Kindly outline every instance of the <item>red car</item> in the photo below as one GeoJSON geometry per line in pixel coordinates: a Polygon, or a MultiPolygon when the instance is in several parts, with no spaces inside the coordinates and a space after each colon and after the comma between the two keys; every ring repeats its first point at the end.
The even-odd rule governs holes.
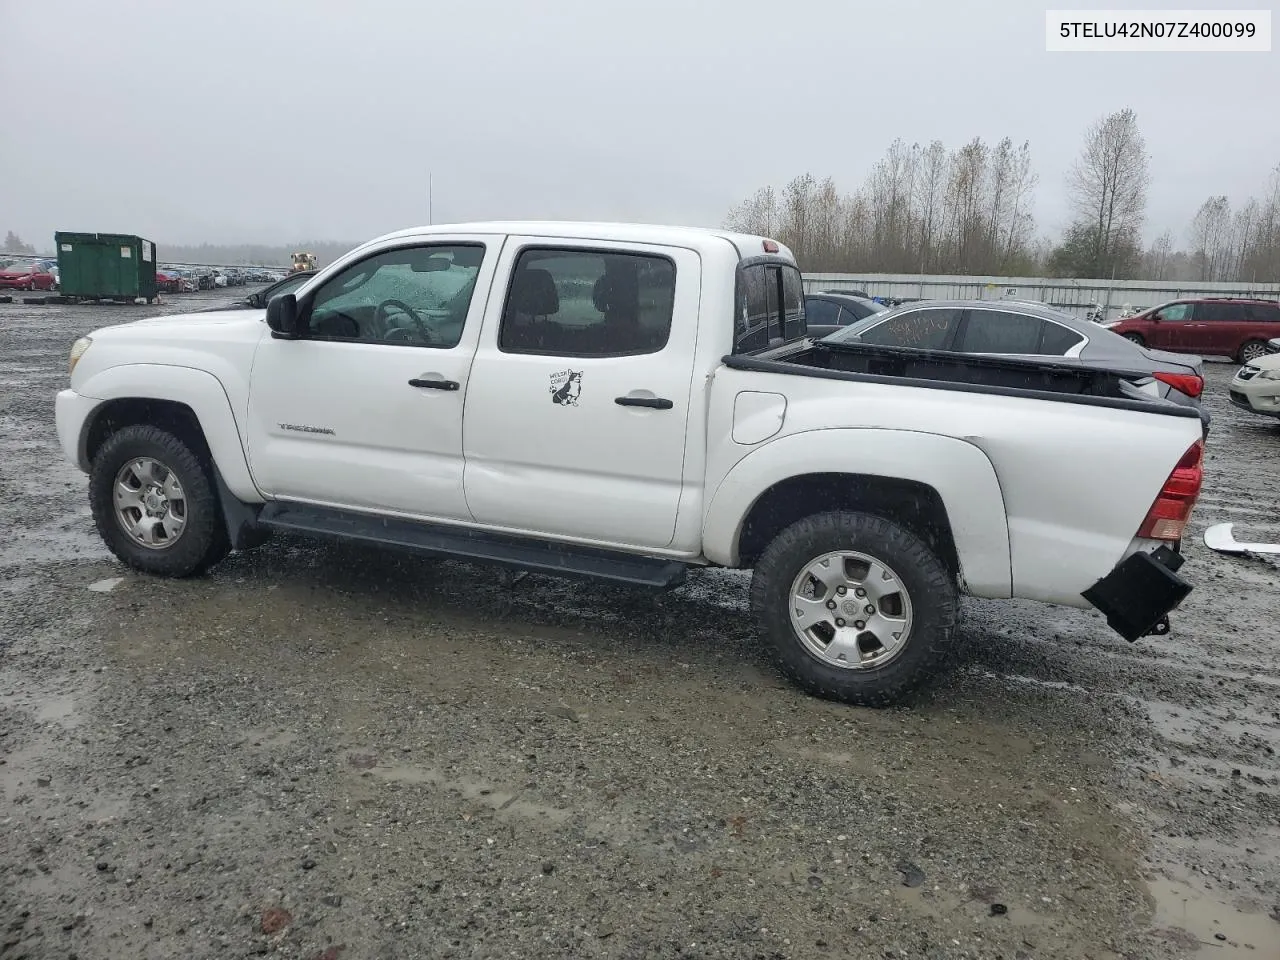
{"type": "Polygon", "coordinates": [[[50,259],[42,259],[33,261],[20,261],[12,263],[0,270],[0,289],[5,288],[23,290],[52,290],[56,284],[56,277],[54,271],[58,261],[50,259]]]}
{"type": "Polygon", "coordinates": [[[1120,320],[1103,324],[1110,330],[1142,345],[1165,351],[1230,357],[1240,363],[1248,363],[1266,354],[1268,341],[1280,336],[1280,303],[1268,300],[1225,298],[1193,298],[1173,301],[1120,320]]]}

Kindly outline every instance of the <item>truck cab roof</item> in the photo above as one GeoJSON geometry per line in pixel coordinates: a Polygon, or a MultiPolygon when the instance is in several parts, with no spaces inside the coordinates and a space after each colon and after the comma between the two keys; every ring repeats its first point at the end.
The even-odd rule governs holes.
{"type": "Polygon", "coordinates": [[[733,245],[743,259],[768,253],[794,261],[794,254],[788,247],[770,238],[713,228],[632,223],[575,221],[483,221],[430,225],[407,228],[389,233],[373,239],[361,246],[370,246],[398,239],[409,239],[434,235],[497,234],[674,245],[697,250],[719,241],[726,241],[733,245]]]}

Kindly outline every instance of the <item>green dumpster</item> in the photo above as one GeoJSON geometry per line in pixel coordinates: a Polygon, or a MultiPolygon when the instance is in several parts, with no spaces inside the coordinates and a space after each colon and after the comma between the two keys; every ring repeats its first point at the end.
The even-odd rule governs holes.
{"type": "Polygon", "coordinates": [[[156,270],[156,249],[154,243],[138,236],[101,233],[59,232],[54,233],[58,256],[60,293],[65,296],[88,299],[132,300],[143,297],[150,303],[157,295],[156,270]]]}

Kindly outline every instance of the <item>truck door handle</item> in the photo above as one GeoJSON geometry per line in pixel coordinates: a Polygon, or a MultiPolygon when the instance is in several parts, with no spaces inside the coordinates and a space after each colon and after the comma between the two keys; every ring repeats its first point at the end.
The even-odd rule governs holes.
{"type": "Polygon", "coordinates": [[[615,398],[615,403],[625,406],[632,406],[645,407],[657,409],[671,409],[674,403],[668,399],[657,397],[625,396],[615,398]]]}
{"type": "Polygon", "coordinates": [[[461,387],[457,381],[441,379],[427,379],[415,378],[408,381],[408,385],[418,388],[432,389],[450,391],[456,391],[461,387]]]}

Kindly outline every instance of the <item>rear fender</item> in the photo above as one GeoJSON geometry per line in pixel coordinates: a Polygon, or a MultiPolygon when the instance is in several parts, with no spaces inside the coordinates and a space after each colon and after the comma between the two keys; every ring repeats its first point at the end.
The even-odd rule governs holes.
{"type": "MultiPolygon", "coordinates": [[[[176,402],[189,407],[197,417],[217,469],[231,493],[247,502],[264,500],[254,485],[245,456],[243,443],[230,401],[220,381],[212,374],[195,368],[158,364],[127,364],[106,368],[93,374],[83,382],[76,384],[76,393],[104,402],[120,399],[144,399],[176,402]]],[[[82,461],[89,429],[96,416],[96,410],[82,424],[79,445],[82,461]]]]}
{"type": "Polygon", "coordinates": [[[816,430],[787,435],[757,448],[738,461],[714,490],[703,522],[704,555],[714,563],[733,567],[740,563],[739,544],[745,519],[756,501],[774,485],[794,477],[818,473],[843,473],[915,481],[937,491],[950,523],[966,591],[976,596],[998,598],[1012,596],[1012,574],[1009,532],[1003,495],[992,463],[980,448],[962,440],[922,432],[852,428],[816,430]]]}

